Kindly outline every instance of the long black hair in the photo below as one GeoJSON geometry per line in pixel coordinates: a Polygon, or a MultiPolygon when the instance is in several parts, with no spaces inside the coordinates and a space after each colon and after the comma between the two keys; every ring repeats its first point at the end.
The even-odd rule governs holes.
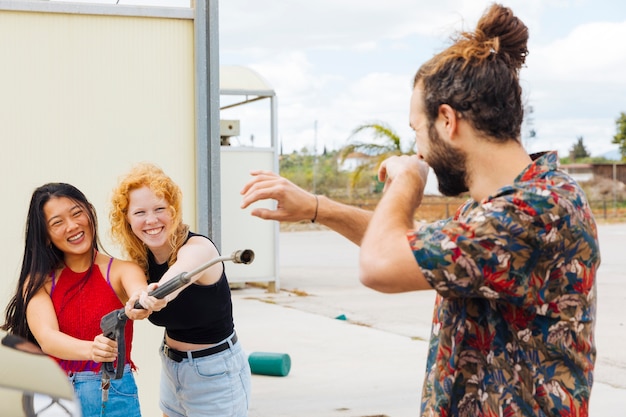
{"type": "Polygon", "coordinates": [[[47,224],[44,213],[44,206],[50,199],[64,197],[68,198],[83,208],[87,214],[92,231],[91,255],[92,263],[85,277],[86,279],[92,270],[96,252],[100,246],[97,234],[97,216],[93,206],[82,192],[72,185],[64,183],[49,183],[36,188],[32,195],[26,222],[24,252],[20,274],[15,294],[8,304],[5,315],[5,322],[2,326],[3,329],[37,343],[30,331],[26,318],[26,307],[34,295],[45,285],[52,271],[63,266],[64,253],[53,245],[49,237],[47,224]]]}

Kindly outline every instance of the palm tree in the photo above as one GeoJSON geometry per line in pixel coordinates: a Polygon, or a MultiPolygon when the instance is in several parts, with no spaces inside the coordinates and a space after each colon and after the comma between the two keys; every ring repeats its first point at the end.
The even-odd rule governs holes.
{"type": "Polygon", "coordinates": [[[354,188],[364,173],[375,171],[377,170],[382,161],[393,155],[414,154],[413,148],[405,152],[402,148],[401,138],[389,124],[382,122],[369,122],[355,128],[348,139],[349,143],[338,151],[341,163],[345,162],[346,158],[350,155],[357,152],[363,153],[369,157],[368,161],[358,165],[354,171],[350,174],[350,188],[354,188]],[[372,142],[364,142],[355,140],[356,135],[364,131],[371,131],[374,141],[372,142]]]}

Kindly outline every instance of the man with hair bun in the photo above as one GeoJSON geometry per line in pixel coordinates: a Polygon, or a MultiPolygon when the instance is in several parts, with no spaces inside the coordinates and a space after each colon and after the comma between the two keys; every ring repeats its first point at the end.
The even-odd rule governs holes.
{"type": "Polygon", "coordinates": [[[392,157],[381,163],[378,176],[385,184],[384,194],[373,213],[304,192],[283,178],[266,171],[252,172],[253,178],[243,189],[243,208],[260,199],[272,198],[279,201],[276,210],[254,208],[252,215],[286,222],[312,218],[360,245],[360,279],[363,284],[378,291],[392,293],[431,289],[437,292],[421,407],[421,416],[587,416],[596,354],[594,335],[596,308],[596,274],[600,261],[596,225],[584,193],[577,183],[559,168],[556,151],[530,156],[523,147],[520,138],[523,109],[519,73],[527,54],[528,28],[510,9],[495,3],[484,13],[473,32],[461,32],[453,44],[422,65],[415,75],[410,106],[410,124],[415,132],[417,155],[392,157]],[[443,195],[468,194],[468,199],[451,218],[426,225],[415,225],[414,213],[421,203],[429,165],[435,171],[443,195]]]}

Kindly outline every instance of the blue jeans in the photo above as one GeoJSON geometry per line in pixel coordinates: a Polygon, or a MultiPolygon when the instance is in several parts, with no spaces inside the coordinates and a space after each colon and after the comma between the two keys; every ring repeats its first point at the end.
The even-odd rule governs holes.
{"type": "Polygon", "coordinates": [[[124,373],[122,378],[117,380],[111,379],[111,383],[108,396],[108,400],[103,409],[101,383],[102,373],[88,371],[75,373],[68,377],[73,385],[77,398],[80,403],[82,412],[82,417],[141,417],[140,407],[137,388],[134,377],[130,369],[130,365],[126,365],[124,369],[124,373]]]}
{"type": "Polygon", "coordinates": [[[231,348],[209,356],[192,359],[187,358],[179,362],[172,360],[164,355],[162,349],[160,354],[162,362],[160,393],[160,406],[162,411],[170,417],[247,417],[251,386],[251,373],[247,357],[238,341],[231,348]]]}

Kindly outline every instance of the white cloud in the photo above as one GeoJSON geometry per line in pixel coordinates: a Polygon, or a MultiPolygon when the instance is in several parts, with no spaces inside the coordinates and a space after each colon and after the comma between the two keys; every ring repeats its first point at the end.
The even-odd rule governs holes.
{"type": "Polygon", "coordinates": [[[561,157],[568,156],[569,151],[576,142],[578,137],[583,137],[583,143],[593,156],[599,156],[607,152],[616,148],[616,145],[611,145],[609,140],[604,139],[611,137],[615,134],[615,121],[612,119],[559,118],[545,121],[537,124],[536,128],[539,133],[536,139],[532,139],[528,140],[528,149],[532,152],[546,150],[558,150],[561,157]]]}
{"type": "Polygon", "coordinates": [[[531,52],[528,58],[529,70],[533,77],[542,80],[555,80],[573,82],[591,82],[614,83],[626,86],[626,77],[624,77],[624,68],[626,68],[626,49],[623,44],[626,37],[626,20],[618,23],[610,22],[595,22],[584,24],[575,28],[568,36],[545,45],[537,45],[531,52]]]}
{"type": "Polygon", "coordinates": [[[427,5],[413,0],[389,0],[382,2],[355,0],[320,0],[313,2],[306,0],[275,0],[271,2],[261,2],[253,0],[230,0],[220,4],[220,36],[227,41],[222,45],[228,51],[253,51],[258,54],[260,49],[268,51],[299,49],[357,49],[370,48],[384,40],[400,39],[413,35],[433,36],[434,33],[444,38],[448,37],[451,25],[458,25],[463,15],[459,11],[479,15],[487,3],[473,2],[465,2],[461,0],[441,0],[434,4],[427,5]]]}
{"type": "MultiPolygon", "coordinates": [[[[308,147],[312,149],[317,138],[318,149],[341,146],[355,127],[363,123],[376,120],[390,123],[409,143],[413,138],[407,124],[411,77],[422,62],[447,45],[448,38],[454,31],[473,28],[490,1],[446,0],[427,6],[411,0],[393,0],[378,2],[320,0],[314,3],[302,0],[277,0],[268,4],[249,0],[231,0],[220,4],[220,28],[221,58],[225,63],[248,65],[266,77],[277,91],[279,106],[279,135],[286,151],[308,147]],[[317,119],[317,133],[313,127],[317,119]]],[[[568,149],[578,136],[583,136],[594,155],[610,147],[614,120],[624,103],[625,92],[615,85],[625,82],[619,71],[624,65],[625,50],[619,44],[625,37],[622,23],[599,23],[591,20],[575,27],[558,18],[566,12],[584,13],[595,6],[588,0],[529,0],[505,1],[530,28],[528,68],[522,71],[524,87],[530,104],[535,108],[533,127],[539,135],[532,143],[536,146],[559,145],[561,151],[568,149]]]]}
{"type": "Polygon", "coordinates": [[[559,150],[560,154],[566,155],[578,137],[582,137],[587,148],[593,156],[599,156],[618,147],[611,143],[615,130],[615,120],[621,111],[626,111],[626,79],[623,72],[626,67],[626,50],[623,46],[623,39],[626,39],[626,20],[622,22],[590,22],[579,25],[561,37],[545,44],[534,45],[527,60],[528,68],[523,70],[530,103],[535,108],[534,127],[538,133],[538,137],[531,141],[531,149],[537,150],[541,147],[559,150]]]}

